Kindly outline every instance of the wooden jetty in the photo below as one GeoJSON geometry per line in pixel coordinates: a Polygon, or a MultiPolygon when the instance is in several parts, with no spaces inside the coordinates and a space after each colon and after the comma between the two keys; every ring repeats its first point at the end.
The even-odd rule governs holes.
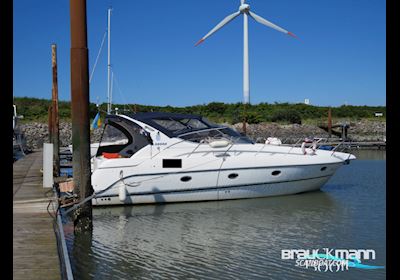
{"type": "Polygon", "coordinates": [[[46,210],[50,200],[55,198],[51,188],[44,189],[41,170],[43,165],[43,155],[41,150],[27,155],[13,164],[13,279],[61,279],[60,263],[57,246],[57,241],[53,226],[53,219],[46,210]]]}

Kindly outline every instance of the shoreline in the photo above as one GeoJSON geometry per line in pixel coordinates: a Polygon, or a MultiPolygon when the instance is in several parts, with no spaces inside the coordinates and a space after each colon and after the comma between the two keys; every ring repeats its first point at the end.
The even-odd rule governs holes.
{"type": "MultiPolygon", "coordinates": [[[[282,143],[291,144],[302,138],[328,138],[333,142],[342,140],[338,137],[333,135],[329,138],[329,134],[324,130],[316,125],[304,124],[284,124],[269,122],[264,122],[257,124],[246,124],[247,136],[256,142],[264,143],[266,138],[271,137],[276,137],[282,140],[282,143]]],[[[369,120],[352,121],[348,130],[348,141],[355,142],[385,142],[386,138],[386,122],[369,120]]],[[[48,127],[47,123],[33,122],[18,124],[25,137],[28,150],[33,150],[40,149],[49,139],[48,127]]],[[[66,147],[72,144],[72,123],[60,121],[60,147],[66,147]]],[[[100,141],[102,128],[98,128],[91,131],[91,143],[100,141]]],[[[233,125],[224,123],[221,124],[232,128],[242,133],[242,123],[237,123],[233,125]]]]}

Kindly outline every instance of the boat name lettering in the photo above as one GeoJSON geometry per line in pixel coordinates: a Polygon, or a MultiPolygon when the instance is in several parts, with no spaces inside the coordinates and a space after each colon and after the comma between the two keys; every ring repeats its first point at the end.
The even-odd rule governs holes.
{"type": "Polygon", "coordinates": [[[155,145],[167,145],[167,143],[165,142],[156,142],[155,145]]]}

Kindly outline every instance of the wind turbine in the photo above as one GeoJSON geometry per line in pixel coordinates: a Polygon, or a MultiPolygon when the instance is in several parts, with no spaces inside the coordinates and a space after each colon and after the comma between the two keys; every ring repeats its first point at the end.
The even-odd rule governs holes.
{"type": "Polygon", "coordinates": [[[256,21],[266,26],[296,38],[294,34],[280,27],[250,11],[250,6],[244,2],[246,0],[241,0],[241,4],[238,11],[226,17],[219,23],[208,33],[194,45],[197,46],[210,36],[241,14],[243,15],[243,35],[244,33],[243,42],[243,92],[244,104],[249,103],[250,88],[249,81],[249,66],[248,43],[248,16],[252,17],[256,21]]]}

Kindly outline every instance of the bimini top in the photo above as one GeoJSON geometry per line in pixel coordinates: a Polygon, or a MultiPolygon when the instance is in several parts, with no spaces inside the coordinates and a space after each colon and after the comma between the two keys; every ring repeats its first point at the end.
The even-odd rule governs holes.
{"type": "MultiPolygon", "coordinates": [[[[206,119],[199,115],[191,114],[166,113],[162,112],[141,112],[139,113],[130,113],[126,114],[126,116],[144,123],[160,131],[169,137],[178,137],[183,134],[196,131],[213,128],[217,128],[222,126],[211,123],[206,119]]],[[[118,117],[118,115],[107,115],[107,119],[112,119],[118,117]]]]}

